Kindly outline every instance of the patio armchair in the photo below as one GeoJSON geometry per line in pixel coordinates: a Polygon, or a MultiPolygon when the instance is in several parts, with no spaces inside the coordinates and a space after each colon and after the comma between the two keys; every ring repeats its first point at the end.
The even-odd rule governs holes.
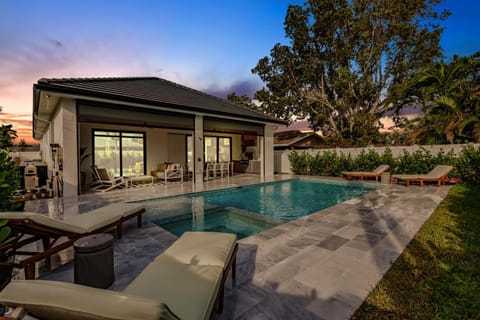
{"type": "Polygon", "coordinates": [[[374,170],[370,172],[366,171],[360,171],[344,172],[340,173],[348,180],[350,180],[354,177],[358,177],[362,182],[364,178],[375,178],[375,181],[378,182],[378,180],[382,173],[387,171],[390,167],[389,165],[380,165],[374,170]]]}
{"type": "Polygon", "coordinates": [[[0,212],[0,219],[4,219],[8,220],[8,224],[17,235],[16,239],[8,245],[4,246],[0,249],[0,255],[13,251],[19,260],[12,265],[15,267],[24,269],[26,279],[33,279],[35,276],[35,263],[71,246],[79,238],[87,235],[102,232],[116,227],[117,238],[121,238],[123,222],[136,217],[138,227],[141,227],[142,221],[142,215],[145,211],[144,206],[132,203],[115,203],[91,211],[83,214],[65,217],[64,220],[54,219],[46,215],[30,212],[0,212]],[[34,252],[18,250],[27,245],[38,241],[42,241],[43,249],[34,252]],[[67,238],[66,241],[58,241],[62,238],[67,238]]]}
{"type": "Polygon", "coordinates": [[[426,174],[411,174],[409,175],[405,174],[391,175],[391,184],[395,181],[404,181],[407,188],[411,182],[419,182],[421,188],[422,186],[423,188],[424,182],[436,182],[439,187],[448,180],[448,175],[453,169],[453,167],[448,165],[438,165],[432,170],[426,174]]]}
{"type": "Polygon", "coordinates": [[[104,192],[120,187],[127,187],[127,181],[122,177],[112,177],[106,168],[95,167],[91,168],[96,171],[96,175],[99,177],[99,181],[97,181],[101,184],[93,189],[95,190],[103,192],[104,192]]]}
{"type": "Polygon", "coordinates": [[[216,305],[218,313],[222,312],[225,281],[230,270],[234,280],[237,249],[236,236],[232,234],[211,232],[186,232],[169,248],[148,265],[128,286],[122,293],[63,282],[35,280],[26,281],[14,280],[0,292],[0,303],[4,304],[38,318],[47,319],[106,319],[110,320],[139,319],[181,319],[185,320],[212,319],[216,305]]]}
{"type": "Polygon", "coordinates": [[[160,179],[166,184],[171,180],[180,180],[182,183],[183,181],[184,174],[182,165],[178,163],[162,163],[157,166],[157,170],[152,170],[151,175],[160,179]]]}

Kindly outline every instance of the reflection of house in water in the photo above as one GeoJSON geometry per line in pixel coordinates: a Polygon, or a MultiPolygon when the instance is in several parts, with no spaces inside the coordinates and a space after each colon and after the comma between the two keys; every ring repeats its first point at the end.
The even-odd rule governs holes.
{"type": "Polygon", "coordinates": [[[320,147],[324,145],[324,139],[319,131],[315,131],[309,127],[309,123],[307,120],[303,120],[292,123],[290,126],[284,126],[280,127],[274,131],[274,150],[295,149],[304,149],[311,148],[320,147]]]}

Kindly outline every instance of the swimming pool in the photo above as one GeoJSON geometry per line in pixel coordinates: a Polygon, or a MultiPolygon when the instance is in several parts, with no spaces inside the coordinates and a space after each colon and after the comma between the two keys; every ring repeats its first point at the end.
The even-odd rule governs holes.
{"type": "Polygon", "coordinates": [[[179,196],[143,201],[146,207],[145,218],[179,236],[185,231],[195,230],[218,231],[236,233],[241,238],[254,234],[272,227],[324,209],[347,200],[364,194],[376,188],[376,187],[359,183],[342,183],[328,182],[305,179],[288,180],[227,189],[197,193],[179,196]]]}

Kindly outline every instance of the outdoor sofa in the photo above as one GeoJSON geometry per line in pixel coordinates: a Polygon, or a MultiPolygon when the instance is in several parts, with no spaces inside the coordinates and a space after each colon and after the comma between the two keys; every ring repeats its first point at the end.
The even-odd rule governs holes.
{"type": "Polygon", "coordinates": [[[179,180],[183,183],[183,176],[184,174],[182,165],[178,163],[160,163],[162,164],[158,164],[156,170],[152,170],[150,175],[159,179],[166,184],[167,184],[169,180],[179,180]]]}
{"type": "Polygon", "coordinates": [[[426,174],[422,174],[404,175],[405,174],[393,175],[391,177],[391,183],[395,181],[395,180],[400,181],[405,181],[406,187],[408,187],[411,182],[419,182],[421,188],[422,186],[423,188],[424,182],[437,182],[439,187],[448,180],[448,175],[453,169],[453,167],[448,165],[437,165],[433,170],[426,174]]]}
{"type": "Polygon", "coordinates": [[[131,203],[115,203],[91,211],[86,213],[65,217],[64,220],[54,219],[46,215],[30,212],[0,212],[0,219],[4,219],[8,220],[8,224],[16,235],[16,240],[0,249],[0,255],[12,252],[16,255],[22,257],[19,262],[15,262],[14,266],[25,270],[25,279],[33,279],[35,276],[35,263],[71,246],[79,238],[87,235],[102,232],[116,227],[117,234],[117,238],[121,238],[123,222],[136,217],[139,229],[142,223],[142,214],[146,211],[143,205],[131,203]],[[28,244],[38,241],[42,241],[43,249],[35,252],[28,252],[17,250],[28,244]],[[64,241],[59,240],[64,237],[68,238],[64,241]]]}
{"type": "Polygon", "coordinates": [[[0,303],[16,309],[17,314],[24,310],[27,314],[43,319],[98,319],[102,320],[151,319],[175,319],[190,320],[211,319],[216,305],[218,313],[222,311],[225,280],[230,270],[234,281],[237,248],[236,236],[232,234],[211,232],[185,232],[174,244],[150,263],[128,286],[123,292],[92,288],[70,283],[37,280],[23,281],[12,281],[0,294],[0,303]]]}
{"type": "Polygon", "coordinates": [[[389,165],[381,165],[371,172],[365,171],[342,172],[342,174],[347,180],[351,180],[354,177],[358,177],[362,182],[364,178],[375,178],[375,181],[378,182],[378,180],[382,173],[387,171],[390,167],[389,165]]]}

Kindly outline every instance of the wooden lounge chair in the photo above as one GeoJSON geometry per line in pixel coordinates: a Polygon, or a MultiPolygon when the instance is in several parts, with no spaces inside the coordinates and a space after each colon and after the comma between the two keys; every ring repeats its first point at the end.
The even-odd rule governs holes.
{"type": "Polygon", "coordinates": [[[94,188],[94,189],[99,191],[104,192],[120,187],[127,187],[127,181],[122,177],[112,177],[106,168],[102,168],[96,167],[92,169],[96,170],[96,174],[99,178],[98,182],[101,184],[99,186],[94,188]]]}
{"type": "Polygon", "coordinates": [[[174,319],[191,320],[211,319],[217,305],[217,312],[221,312],[221,304],[223,300],[223,289],[226,276],[231,269],[233,278],[237,251],[236,236],[232,234],[208,232],[188,232],[181,237],[165,252],[152,261],[122,293],[62,282],[35,280],[26,281],[14,280],[0,292],[0,303],[15,308],[17,312],[23,311],[30,315],[43,319],[107,319],[111,320],[142,319],[174,319]]]}
{"type": "Polygon", "coordinates": [[[378,182],[378,180],[382,173],[388,170],[391,167],[388,165],[381,165],[371,172],[360,172],[362,171],[354,172],[342,172],[342,174],[347,180],[351,180],[354,177],[359,177],[361,182],[365,178],[375,178],[375,181],[378,182]]]}
{"type": "Polygon", "coordinates": [[[132,218],[136,217],[138,226],[141,227],[142,219],[142,215],[145,211],[143,205],[128,203],[115,203],[86,213],[67,217],[63,220],[53,219],[46,215],[29,212],[0,212],[0,219],[8,219],[8,224],[17,235],[16,240],[8,245],[0,248],[0,255],[13,250],[16,256],[22,256],[19,262],[14,263],[14,267],[23,268],[25,272],[25,279],[33,279],[35,276],[35,263],[71,246],[77,239],[86,235],[105,231],[116,227],[117,234],[117,238],[121,238],[123,222],[132,218]],[[31,252],[17,250],[28,244],[38,241],[42,240],[43,250],[31,252]],[[66,237],[66,241],[59,241],[60,239],[66,237]]]}
{"type": "Polygon", "coordinates": [[[391,175],[391,183],[395,181],[395,180],[399,181],[404,180],[407,188],[411,182],[419,182],[422,188],[425,182],[437,182],[439,188],[444,182],[448,180],[448,175],[453,169],[453,167],[448,165],[437,165],[434,169],[427,174],[421,174],[405,175],[401,174],[397,175],[391,175]]]}

